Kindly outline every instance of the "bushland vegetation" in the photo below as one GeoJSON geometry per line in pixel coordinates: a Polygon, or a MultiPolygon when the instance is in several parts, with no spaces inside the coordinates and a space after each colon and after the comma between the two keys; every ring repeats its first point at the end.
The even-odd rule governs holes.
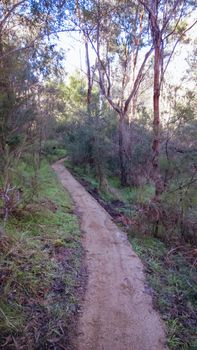
{"type": "MultiPolygon", "coordinates": [[[[196,43],[193,33],[195,22],[193,14],[195,4],[191,1],[97,1],[16,1],[8,0],[0,3],[0,240],[2,249],[1,289],[3,297],[0,312],[2,335],[1,343],[4,348],[23,346],[27,340],[22,336],[27,329],[31,344],[40,342],[39,322],[28,325],[29,314],[37,315],[46,295],[48,305],[43,314],[46,319],[52,319],[53,335],[46,329],[42,329],[46,348],[55,348],[64,335],[66,314],[62,316],[58,298],[56,315],[51,315],[50,293],[72,286],[68,291],[69,298],[76,298],[75,288],[81,256],[78,228],[69,198],[66,204],[54,187],[58,186],[49,170],[47,163],[66,157],[66,163],[88,189],[127,231],[134,247],[145,263],[151,291],[169,327],[169,346],[173,349],[194,349],[196,345],[194,337],[196,301],[195,283],[197,258],[196,183],[197,179],[196,164],[197,152],[196,135],[197,131],[195,86],[196,82],[196,43]],[[58,48],[58,32],[80,32],[85,51],[86,72],[78,72],[64,80],[64,52],[58,48]],[[54,284],[60,267],[55,263],[63,248],[68,250],[68,266],[77,272],[54,284]],[[188,51],[187,64],[178,84],[170,75],[176,75],[178,71],[173,63],[179,45],[188,51]],[[46,271],[48,277],[40,295],[37,290],[42,277],[42,271],[46,271]],[[69,237],[65,238],[63,232],[56,231],[59,221],[69,237]],[[49,256],[53,256],[54,264],[45,266],[49,256]],[[64,220],[62,209],[65,205],[68,216],[64,220]],[[59,329],[53,324],[57,318],[60,323],[59,329]],[[173,74],[167,70],[173,66],[173,74]],[[33,300],[31,306],[26,299],[33,300]]],[[[68,310],[75,310],[72,302],[68,301],[68,310]]]]}

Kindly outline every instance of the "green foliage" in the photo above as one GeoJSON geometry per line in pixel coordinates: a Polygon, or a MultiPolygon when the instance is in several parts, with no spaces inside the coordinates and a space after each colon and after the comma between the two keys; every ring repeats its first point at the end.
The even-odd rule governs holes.
{"type": "Polygon", "coordinates": [[[66,157],[67,153],[66,149],[65,151],[65,146],[60,142],[53,140],[47,140],[44,144],[42,150],[43,154],[46,156],[50,163],[55,162],[55,160],[57,160],[66,157]]]}
{"type": "Polygon", "coordinates": [[[87,112],[86,91],[87,87],[83,79],[75,76],[73,76],[65,87],[62,85],[61,89],[63,98],[65,101],[65,111],[58,123],[57,130],[63,137],[63,141],[73,164],[75,165],[79,165],[89,166],[95,169],[95,172],[98,172],[98,165],[105,169],[107,168],[107,164],[109,164],[109,168],[112,166],[117,168],[117,153],[115,152],[113,138],[115,139],[116,135],[117,122],[116,117],[112,111],[102,101],[102,109],[100,110],[99,92],[97,88],[94,88],[92,92],[91,115],[87,112]]]}
{"type": "Polygon", "coordinates": [[[121,196],[126,203],[134,204],[137,203],[144,203],[146,202],[153,196],[154,192],[154,186],[150,185],[147,184],[136,187],[129,186],[124,188],[120,186],[120,182],[118,178],[116,177],[112,177],[114,178],[110,178],[110,182],[114,188],[118,188],[121,195],[121,196]]]}

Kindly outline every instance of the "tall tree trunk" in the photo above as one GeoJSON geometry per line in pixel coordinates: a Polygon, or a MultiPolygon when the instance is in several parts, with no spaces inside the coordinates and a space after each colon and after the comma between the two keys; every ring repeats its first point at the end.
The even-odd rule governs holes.
{"type": "Polygon", "coordinates": [[[153,110],[154,114],[153,125],[153,140],[152,149],[153,153],[152,160],[153,173],[153,177],[155,184],[155,195],[158,196],[163,192],[163,186],[161,176],[159,170],[159,164],[160,142],[160,87],[160,79],[162,60],[162,54],[161,41],[160,34],[158,34],[157,43],[156,41],[154,52],[154,82],[153,105],[153,110]]]}
{"type": "Polygon", "coordinates": [[[119,114],[119,152],[120,170],[121,174],[120,172],[121,185],[124,186],[128,185],[127,184],[127,177],[126,162],[125,155],[124,138],[125,122],[125,118],[124,114],[119,114]]]}
{"type": "Polygon", "coordinates": [[[89,116],[91,113],[91,108],[90,106],[91,102],[92,88],[92,84],[91,71],[90,66],[89,51],[88,42],[86,36],[85,37],[85,46],[86,58],[87,74],[88,87],[87,92],[87,111],[89,116]]]}

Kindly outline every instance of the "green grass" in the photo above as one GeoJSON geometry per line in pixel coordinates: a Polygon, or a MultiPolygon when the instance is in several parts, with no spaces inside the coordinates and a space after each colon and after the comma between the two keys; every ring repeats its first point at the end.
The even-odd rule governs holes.
{"type": "Polygon", "coordinates": [[[176,251],[169,255],[169,249],[158,239],[148,237],[140,238],[129,236],[131,242],[134,249],[144,263],[148,284],[151,289],[155,306],[160,312],[166,324],[167,332],[168,332],[167,337],[168,347],[173,350],[177,349],[192,350],[197,349],[197,341],[195,335],[197,331],[196,323],[197,305],[197,294],[196,289],[197,275],[194,267],[186,261],[182,254],[176,251]]]}
{"type": "Polygon", "coordinates": [[[0,262],[1,293],[0,310],[0,347],[8,341],[6,346],[12,348],[14,343],[29,349],[41,349],[55,348],[53,340],[63,346],[68,342],[67,335],[71,317],[77,308],[78,300],[77,285],[78,287],[83,252],[80,243],[80,232],[77,218],[73,212],[73,207],[70,198],[58,181],[48,163],[43,161],[39,177],[39,189],[38,196],[24,208],[18,209],[16,213],[10,217],[6,227],[5,234],[0,240],[1,249],[0,262]]]}
{"type": "Polygon", "coordinates": [[[65,148],[62,144],[57,141],[53,140],[48,140],[44,142],[42,149],[47,159],[50,163],[52,163],[59,159],[63,158],[67,156],[67,152],[65,148]]]}
{"type": "Polygon", "coordinates": [[[72,170],[83,179],[89,183],[90,185],[90,187],[98,189],[98,181],[95,177],[95,175],[93,171],[89,170],[87,171],[84,167],[80,166],[74,166],[74,167],[67,161],[65,161],[65,165],[69,167],[71,167],[72,170]]]}
{"type": "MultiPolygon", "coordinates": [[[[122,200],[125,204],[129,204],[131,205],[136,203],[144,203],[152,197],[154,193],[154,187],[148,184],[138,187],[121,187],[120,181],[117,176],[112,177],[112,176],[108,178],[110,187],[114,190],[114,194],[112,193],[106,193],[104,192],[100,193],[100,197],[106,202],[112,202],[118,199],[122,200]]],[[[69,168],[78,176],[82,179],[89,184],[89,188],[93,190],[94,189],[98,190],[99,186],[98,180],[95,177],[94,171],[89,170],[88,172],[83,166],[73,166],[69,161],[65,161],[65,165],[69,168]]]]}
{"type": "Polygon", "coordinates": [[[110,185],[114,188],[118,189],[120,195],[125,203],[131,203],[129,204],[136,203],[143,203],[150,199],[153,196],[154,192],[154,187],[148,184],[142,185],[138,187],[130,187],[132,186],[121,187],[120,181],[118,177],[110,177],[109,180],[110,185]]]}
{"type": "Polygon", "coordinates": [[[47,160],[51,163],[56,162],[54,161],[58,160],[62,158],[65,158],[67,155],[67,153],[65,149],[63,148],[58,148],[51,153],[52,154],[47,154],[47,160]]]}

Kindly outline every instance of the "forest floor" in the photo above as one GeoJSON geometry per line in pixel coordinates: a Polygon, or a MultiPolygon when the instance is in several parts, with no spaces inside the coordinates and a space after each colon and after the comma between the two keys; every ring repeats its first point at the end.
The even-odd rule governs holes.
{"type": "Polygon", "coordinates": [[[154,350],[161,350],[166,349],[164,326],[159,316],[153,308],[152,303],[152,299],[146,284],[141,261],[133,250],[126,236],[113,222],[110,216],[90,194],[73,177],[65,168],[62,160],[55,163],[53,167],[63,185],[70,193],[75,203],[81,222],[81,229],[83,233],[83,245],[86,255],[85,261],[87,266],[88,276],[87,288],[81,311],[79,315],[77,346],[79,350],[154,350]]]}

